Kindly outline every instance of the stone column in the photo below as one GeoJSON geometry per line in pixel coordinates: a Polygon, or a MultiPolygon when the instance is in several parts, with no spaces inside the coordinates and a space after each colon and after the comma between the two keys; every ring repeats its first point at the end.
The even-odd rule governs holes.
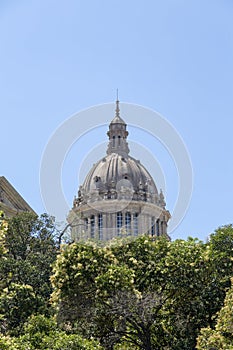
{"type": "Polygon", "coordinates": [[[94,237],[95,239],[99,239],[99,233],[98,218],[98,214],[95,214],[94,223],[94,237]]]}
{"type": "Polygon", "coordinates": [[[107,240],[107,220],[106,213],[102,214],[103,216],[103,240],[107,240]]]}
{"type": "Polygon", "coordinates": [[[145,234],[146,232],[146,221],[145,214],[142,214],[142,230],[141,234],[145,234]]]}
{"type": "Polygon", "coordinates": [[[159,228],[160,236],[164,235],[163,234],[163,223],[160,219],[159,222],[159,228]]]}
{"type": "Polygon", "coordinates": [[[142,222],[143,214],[139,213],[138,218],[138,233],[140,236],[143,232],[143,227],[142,222]]]}
{"type": "Polygon", "coordinates": [[[151,216],[147,214],[145,215],[146,223],[146,233],[151,234],[151,229],[152,223],[151,216]]]}
{"type": "Polygon", "coordinates": [[[131,237],[133,234],[133,220],[134,218],[132,213],[130,211],[130,232],[129,233],[131,237]]]}
{"type": "Polygon", "coordinates": [[[122,230],[125,231],[126,230],[125,223],[125,212],[122,212],[122,223],[121,232],[122,230]]]}
{"type": "Polygon", "coordinates": [[[112,238],[117,236],[117,221],[116,214],[115,212],[111,214],[111,238],[112,238]]]}

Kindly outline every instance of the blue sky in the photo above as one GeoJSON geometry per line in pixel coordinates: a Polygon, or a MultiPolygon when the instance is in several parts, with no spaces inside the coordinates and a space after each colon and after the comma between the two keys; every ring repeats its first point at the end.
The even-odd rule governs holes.
{"type": "MultiPolygon", "coordinates": [[[[6,177],[38,213],[45,212],[40,193],[39,174],[42,155],[47,143],[58,126],[76,112],[98,104],[114,102],[118,87],[120,100],[124,102],[141,105],[159,112],[174,126],[183,139],[189,152],[193,168],[194,182],[192,199],[188,211],[179,227],[173,233],[172,238],[194,236],[204,239],[217,227],[232,222],[233,174],[232,149],[233,111],[233,5],[232,0],[199,0],[127,1],[117,0],[83,1],[73,0],[7,1],[1,0],[0,5],[0,62],[1,174],[6,177]]],[[[83,140],[83,145],[77,144],[64,163],[63,187],[71,207],[73,197],[78,187],[77,171],[79,154],[85,148],[87,155],[95,143],[106,142],[106,130],[102,129],[83,140]]],[[[167,186],[166,191],[167,207],[172,212],[177,184],[172,165],[167,166],[167,157],[160,144],[148,139],[146,145],[160,161],[165,174],[167,186]]],[[[146,139],[129,127],[130,135],[141,143],[146,139]]],[[[113,119],[111,114],[106,123],[113,119]]]]}

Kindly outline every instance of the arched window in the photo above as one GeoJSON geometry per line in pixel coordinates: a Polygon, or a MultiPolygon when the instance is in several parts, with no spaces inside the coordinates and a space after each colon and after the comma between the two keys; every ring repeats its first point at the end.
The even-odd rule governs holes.
{"type": "Polygon", "coordinates": [[[121,136],[119,134],[118,139],[118,144],[120,147],[121,140],[121,136]]]}
{"type": "Polygon", "coordinates": [[[113,136],[113,147],[115,147],[115,136],[113,136]]]}

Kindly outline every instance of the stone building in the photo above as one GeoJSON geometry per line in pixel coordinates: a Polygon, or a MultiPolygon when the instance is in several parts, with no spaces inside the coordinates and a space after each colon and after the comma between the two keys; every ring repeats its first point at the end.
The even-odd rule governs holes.
{"type": "Polygon", "coordinates": [[[4,176],[0,176],[0,210],[3,211],[4,215],[7,217],[11,217],[17,215],[18,213],[25,212],[31,212],[36,214],[33,210],[17,191],[15,189],[4,176]]]}
{"type": "Polygon", "coordinates": [[[72,208],[68,216],[68,221],[71,227],[71,236],[74,241],[91,238],[103,240],[107,240],[117,236],[128,235],[136,236],[145,233],[155,236],[165,235],[169,238],[167,234],[167,224],[171,214],[166,210],[164,197],[162,191],[159,193],[152,177],[139,160],[135,159],[129,155],[129,149],[127,141],[128,132],[126,123],[120,116],[119,101],[116,101],[116,106],[115,117],[111,122],[107,133],[109,140],[107,154],[94,165],[87,175],[74,200],[72,208]]]}

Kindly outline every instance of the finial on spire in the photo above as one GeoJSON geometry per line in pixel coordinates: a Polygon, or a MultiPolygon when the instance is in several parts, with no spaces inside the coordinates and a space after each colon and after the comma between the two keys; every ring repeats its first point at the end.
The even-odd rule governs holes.
{"type": "Polygon", "coordinates": [[[115,116],[118,117],[120,117],[120,110],[119,106],[118,91],[118,87],[117,90],[117,94],[116,107],[116,111],[115,109],[116,113],[115,116]]]}

